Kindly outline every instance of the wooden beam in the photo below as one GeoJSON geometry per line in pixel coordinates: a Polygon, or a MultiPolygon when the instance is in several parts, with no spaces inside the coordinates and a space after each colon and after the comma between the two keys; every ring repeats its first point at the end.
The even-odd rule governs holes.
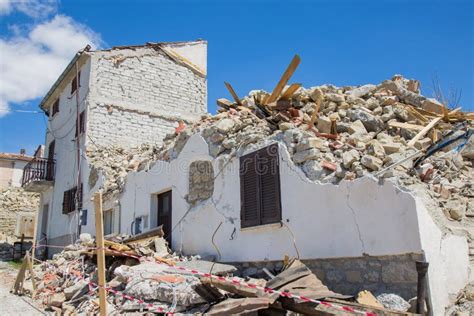
{"type": "Polygon", "coordinates": [[[25,278],[25,275],[27,267],[27,261],[25,260],[24,259],[20,268],[11,291],[14,294],[22,294],[23,292],[23,286],[25,278]]]}
{"type": "Polygon", "coordinates": [[[99,287],[99,300],[100,316],[107,316],[107,306],[105,286],[106,285],[105,274],[105,263],[104,242],[103,221],[102,198],[102,194],[103,193],[99,192],[94,195],[95,216],[96,236],[97,256],[98,281],[99,287]]]}
{"type": "Polygon", "coordinates": [[[242,105],[242,104],[239,98],[235,92],[233,88],[230,83],[226,82],[225,81],[225,85],[229,91],[232,96],[234,100],[238,105],[242,105]]]}
{"type": "Polygon", "coordinates": [[[301,86],[301,84],[299,83],[292,83],[289,88],[284,92],[280,99],[282,100],[286,100],[290,99],[293,95],[301,86]]]}
{"type": "Polygon", "coordinates": [[[405,123],[404,123],[393,121],[394,122],[389,122],[388,124],[390,127],[401,128],[412,130],[420,131],[423,130],[424,126],[420,125],[405,123]]]}
{"type": "Polygon", "coordinates": [[[233,103],[229,100],[224,98],[219,98],[221,99],[217,99],[216,104],[217,102],[217,105],[227,110],[232,107],[233,107],[233,103]]]}
{"type": "MultiPolygon", "coordinates": [[[[414,146],[415,143],[420,139],[426,135],[438,122],[444,118],[445,117],[438,117],[434,119],[427,125],[414,137],[409,141],[407,145],[410,146],[414,146]]],[[[449,112],[448,115],[450,115],[458,112],[462,109],[460,108],[458,108],[454,110],[449,112]]]]}
{"type": "Polygon", "coordinates": [[[264,104],[275,102],[278,98],[289,80],[298,66],[301,60],[299,56],[300,55],[295,55],[278,83],[274,89],[271,95],[265,100],[264,104]]]}
{"type": "Polygon", "coordinates": [[[29,271],[31,282],[32,280],[33,294],[36,292],[36,285],[35,276],[33,268],[32,262],[30,259],[29,251],[27,251],[24,259],[26,262],[27,267],[29,271]]]}

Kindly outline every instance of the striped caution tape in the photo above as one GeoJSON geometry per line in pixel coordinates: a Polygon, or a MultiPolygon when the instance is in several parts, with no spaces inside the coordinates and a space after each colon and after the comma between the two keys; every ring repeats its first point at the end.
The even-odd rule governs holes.
{"type": "MultiPolygon", "coordinates": [[[[334,303],[310,298],[300,295],[294,294],[290,292],[283,291],[261,286],[243,281],[239,279],[214,275],[210,273],[203,272],[193,269],[186,268],[181,266],[176,266],[156,259],[152,260],[145,256],[139,256],[126,253],[107,248],[104,248],[109,252],[134,258],[140,261],[146,261],[155,263],[165,265],[184,272],[187,272],[193,275],[209,278],[229,283],[263,291],[263,292],[271,294],[278,294],[279,296],[301,300],[305,302],[310,302],[328,307],[337,309],[348,312],[365,315],[366,316],[377,316],[376,313],[359,310],[355,308],[334,303]]],[[[100,248],[88,248],[92,250],[97,250],[100,248]]],[[[104,288],[109,291],[111,289],[104,288]]]]}

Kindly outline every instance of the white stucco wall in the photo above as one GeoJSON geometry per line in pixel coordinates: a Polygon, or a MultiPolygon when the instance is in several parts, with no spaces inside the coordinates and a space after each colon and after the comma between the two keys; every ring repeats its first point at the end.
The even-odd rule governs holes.
{"type": "MultiPolygon", "coordinates": [[[[95,188],[89,188],[88,183],[90,169],[86,157],[86,148],[92,143],[91,139],[99,146],[117,145],[127,147],[148,143],[160,144],[165,135],[174,131],[178,119],[194,121],[207,111],[207,85],[206,78],[198,75],[185,66],[177,64],[162,53],[148,47],[141,48],[91,52],[85,53],[88,57],[81,67],[81,80],[79,92],[80,111],[86,110],[86,133],[80,136],[81,142],[81,181],[83,185],[83,209],[88,210],[87,225],[80,228],[84,232],[95,233],[93,210],[93,204],[90,200],[93,194],[100,186],[100,180],[95,188]]],[[[41,205],[49,204],[48,237],[53,243],[66,244],[70,242],[69,235],[76,232],[78,213],[62,214],[63,192],[77,185],[77,161],[75,143],[76,97],[70,95],[70,82],[60,92],[60,111],[54,117],[49,119],[46,146],[55,138],[55,152],[56,166],[54,187],[43,194],[41,205]]],[[[207,43],[203,42],[193,48],[195,52],[199,52],[199,61],[206,57],[207,43]]],[[[108,202],[103,206],[105,210],[114,208],[119,216],[120,208],[117,203],[108,202]]],[[[118,219],[115,224],[118,228],[120,222],[118,219]]],[[[187,53],[194,52],[187,49],[187,53]]]]}
{"type": "Polygon", "coordinates": [[[0,159],[0,189],[7,188],[11,186],[16,187],[21,187],[21,181],[22,179],[24,166],[28,163],[27,161],[12,159],[0,159]]]}
{"type": "Polygon", "coordinates": [[[14,163],[14,164],[11,181],[12,184],[11,185],[15,187],[21,187],[21,184],[23,173],[24,168],[28,162],[26,161],[16,160],[14,163]]]}
{"type": "Polygon", "coordinates": [[[173,210],[173,248],[186,254],[196,254],[217,256],[217,252],[212,243],[212,235],[222,221],[223,224],[216,233],[214,241],[221,254],[220,261],[244,261],[281,260],[285,254],[296,255],[292,233],[302,259],[308,259],[389,255],[425,251],[430,265],[431,290],[435,312],[442,311],[448,303],[448,295],[455,293],[466,283],[468,267],[466,238],[450,235],[441,240],[440,232],[418,200],[389,181],[379,184],[375,179],[365,178],[336,185],[311,182],[304,176],[303,172],[290,161],[285,147],[280,144],[280,166],[282,217],[285,227],[277,224],[245,229],[240,229],[240,200],[239,163],[237,158],[233,158],[227,163],[227,157],[223,156],[215,160],[209,156],[207,143],[198,135],[193,135],[177,159],[167,162],[157,162],[151,170],[129,174],[121,200],[122,210],[121,232],[130,233],[130,224],[135,217],[148,216],[152,228],[156,219],[153,195],[171,189],[173,210]],[[190,207],[185,199],[188,189],[188,167],[193,160],[211,160],[216,174],[214,193],[211,199],[199,203],[194,207],[190,207]]]}
{"type": "MultiPolygon", "coordinates": [[[[54,159],[56,160],[54,185],[49,191],[42,193],[39,219],[42,215],[42,209],[45,204],[49,204],[48,224],[48,239],[53,241],[64,236],[76,232],[77,226],[77,212],[73,212],[69,214],[62,214],[63,192],[76,186],[77,182],[77,156],[75,139],[76,125],[76,93],[79,93],[79,111],[87,110],[89,90],[90,74],[90,59],[80,68],[81,74],[81,80],[79,89],[71,96],[71,84],[67,84],[60,94],[60,108],[58,113],[52,117],[48,117],[48,130],[46,134],[46,146],[45,155],[48,156],[49,145],[54,138],[55,142],[55,152],[54,159]]],[[[86,141],[86,134],[80,136],[82,154],[81,163],[82,176],[81,181],[84,185],[84,191],[87,195],[87,185],[88,165],[84,158],[84,145],[86,141]]],[[[68,238],[60,244],[70,243],[70,238],[68,238]]]]}
{"type": "Polygon", "coordinates": [[[428,273],[429,283],[429,290],[431,294],[434,312],[433,315],[444,315],[446,307],[452,303],[455,295],[464,288],[469,279],[469,247],[466,237],[458,236],[451,234],[443,233],[436,225],[429,213],[424,202],[421,198],[416,198],[417,210],[417,215],[420,223],[419,228],[419,232],[423,250],[425,251],[426,259],[429,263],[428,273]]]}

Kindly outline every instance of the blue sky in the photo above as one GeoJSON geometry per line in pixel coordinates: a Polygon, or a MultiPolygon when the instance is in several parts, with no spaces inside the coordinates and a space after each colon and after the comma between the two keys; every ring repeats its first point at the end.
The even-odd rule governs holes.
{"type": "Polygon", "coordinates": [[[76,50],[89,40],[102,47],[119,45],[140,44],[147,42],[192,40],[200,38],[208,41],[208,107],[211,114],[216,111],[215,100],[221,97],[230,98],[223,82],[229,81],[241,97],[253,89],[272,89],[294,54],[300,54],[302,61],[292,80],[307,87],[328,83],[339,85],[355,85],[380,82],[398,73],[422,81],[422,94],[432,96],[432,76],[437,75],[444,90],[455,88],[462,90],[461,104],[465,110],[474,111],[473,79],[474,39],[474,12],[473,1],[207,1],[72,1],[36,0],[26,1],[21,7],[10,0],[0,0],[0,63],[0,85],[9,86],[0,92],[0,152],[16,152],[25,147],[30,154],[37,145],[44,142],[45,118],[42,114],[18,112],[20,110],[35,111],[42,96],[60,72],[57,67],[63,68],[76,50]],[[33,54],[21,55],[32,46],[42,59],[33,54]],[[8,85],[14,78],[17,86],[12,88],[8,85]]]}

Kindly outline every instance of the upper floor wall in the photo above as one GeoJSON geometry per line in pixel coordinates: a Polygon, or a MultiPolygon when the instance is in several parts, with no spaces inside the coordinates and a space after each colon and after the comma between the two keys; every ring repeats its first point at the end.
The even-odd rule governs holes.
{"type": "MultiPolygon", "coordinates": [[[[88,116],[88,132],[97,144],[106,146],[114,144],[118,144],[124,147],[130,147],[145,143],[161,144],[162,140],[168,133],[173,132],[180,119],[186,122],[196,121],[203,114],[207,112],[207,85],[205,73],[199,73],[201,68],[186,58],[174,52],[172,48],[165,48],[170,54],[157,47],[148,46],[144,47],[105,51],[91,52],[92,65],[89,101],[90,109],[88,116]],[[176,61],[174,57],[181,58],[182,62],[176,61]]],[[[206,53],[206,42],[197,42],[197,44],[189,44],[187,54],[194,49],[197,55],[195,62],[205,66],[202,60],[206,53]]]]}

